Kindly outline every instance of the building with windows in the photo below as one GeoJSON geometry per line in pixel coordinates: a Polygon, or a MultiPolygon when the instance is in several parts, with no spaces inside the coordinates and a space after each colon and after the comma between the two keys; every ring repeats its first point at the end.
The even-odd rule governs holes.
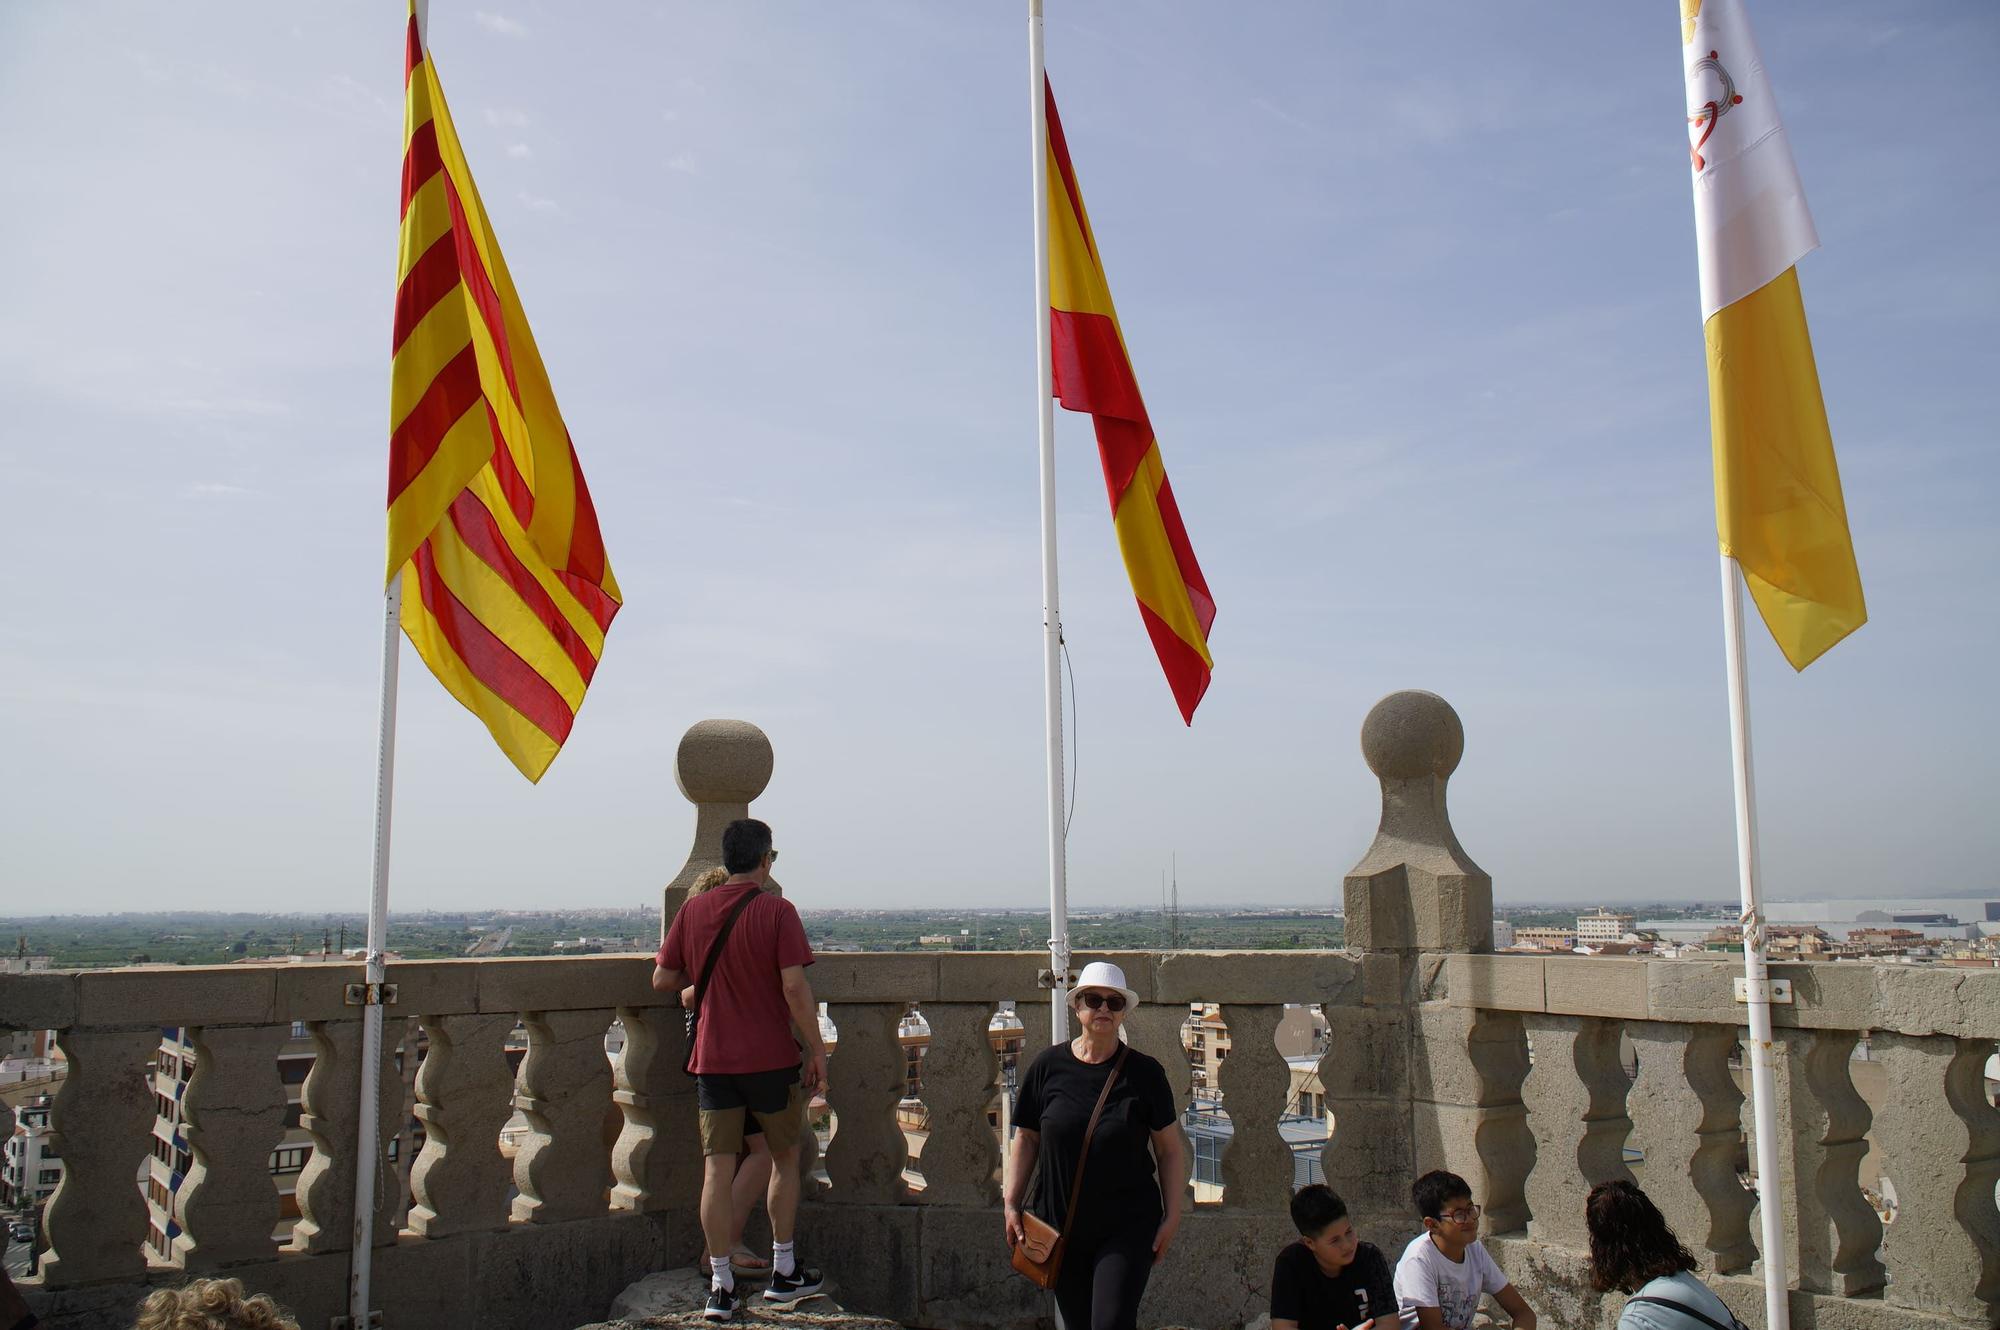
{"type": "Polygon", "coordinates": [[[13,1133],[0,1148],[0,1207],[23,1210],[41,1206],[62,1181],[62,1163],[49,1129],[51,1095],[41,1094],[29,1098],[18,1105],[13,1133]]]}
{"type": "Polygon", "coordinates": [[[1521,949],[1540,949],[1566,952],[1573,951],[1578,941],[1575,929],[1556,926],[1521,926],[1514,929],[1514,947],[1521,949]]]}
{"type": "Polygon", "coordinates": [[[1636,916],[1630,913],[1609,911],[1599,907],[1595,912],[1577,916],[1574,936],[1576,944],[1591,945],[1622,941],[1635,930],[1636,916]]]}

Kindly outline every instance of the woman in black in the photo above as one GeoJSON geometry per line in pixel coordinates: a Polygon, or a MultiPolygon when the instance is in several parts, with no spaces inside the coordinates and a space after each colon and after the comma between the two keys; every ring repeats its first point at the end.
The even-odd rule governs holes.
{"type": "Polygon", "coordinates": [[[1185,1177],[1174,1097],[1160,1062],[1121,1043],[1120,1030],[1136,996],[1118,966],[1095,961],[1083,969],[1069,999],[1081,1033],[1071,1041],[1045,1049],[1030,1066],[1019,1087],[1004,1213],[1009,1248],[1022,1241],[1022,1205],[1064,1233],[1064,1256],[1054,1291],[1063,1330],[1136,1330],[1138,1306],[1153,1265],[1163,1258],[1180,1223],[1185,1177]],[[1123,1061],[1091,1140],[1075,1214],[1065,1212],[1091,1112],[1123,1053],[1123,1061]],[[1032,1195],[1026,1195],[1030,1173],[1038,1179],[1032,1195]]]}

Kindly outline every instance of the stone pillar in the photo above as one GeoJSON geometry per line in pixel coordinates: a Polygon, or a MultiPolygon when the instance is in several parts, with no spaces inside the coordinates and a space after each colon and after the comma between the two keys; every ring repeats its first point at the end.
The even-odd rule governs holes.
{"type": "Polygon", "coordinates": [[[1882,1154],[1884,1177],[1893,1185],[1897,1206],[1894,1221],[1885,1227],[1884,1246],[1890,1276],[1884,1296],[1891,1305],[1949,1314],[1986,1324],[2000,1323],[2000,1215],[1996,1215],[1995,1188],[2000,1181],[2000,1112],[1984,1098],[1983,1071],[1994,1041],[1877,1033],[1870,1040],[1886,1070],[1887,1098],[1874,1135],[1882,1154]]]}
{"type": "Polygon", "coordinates": [[[144,1275],[148,1213],[145,1199],[133,1182],[147,1154],[156,1106],[149,1073],[160,1042],[158,1029],[119,1033],[66,1028],[59,1039],[69,1070],[51,1105],[51,1139],[63,1161],[63,1178],[47,1205],[42,1222],[48,1245],[39,1270],[46,1285],[53,1288],[98,1281],[138,1280],[144,1275]]]}
{"type": "Polygon", "coordinates": [[[1491,878],[1472,861],[1455,837],[1446,808],[1446,786],[1464,751],[1464,731],[1458,715],[1444,699],[1426,691],[1402,691],[1383,698],[1369,711],[1360,735],[1364,758],[1381,783],[1382,813],[1374,843],[1344,881],[1346,936],[1349,947],[1370,951],[1491,951],[1492,891],[1491,878]]]}
{"type": "Polygon", "coordinates": [[[1224,1186],[1222,1205],[1228,1209],[1283,1211],[1290,1202],[1294,1169],[1292,1155],[1278,1131],[1289,1088],[1288,1066],[1275,1047],[1275,1034],[1284,1010],[1279,1004],[1223,1003],[1222,1014],[1232,1039],[1222,1097],[1233,1130],[1220,1160],[1224,1186]]]}
{"type": "Polygon", "coordinates": [[[511,1113],[514,1079],[504,1046],[516,1023],[512,1014],[427,1016],[422,1019],[429,1047],[416,1076],[416,1116],[425,1126],[426,1140],[412,1170],[410,1228],[430,1238],[503,1227],[507,1223],[511,1168],[499,1150],[498,1136],[511,1113]]]}
{"type": "Polygon", "coordinates": [[[1778,1120],[1792,1129],[1780,1142],[1780,1157],[1793,1184],[1786,1192],[1794,1210],[1787,1234],[1792,1244],[1791,1267],[1801,1290],[1855,1296],[1882,1288],[1887,1273],[1877,1255],[1884,1233],[1880,1218],[1862,1194],[1859,1179],[1873,1113],[1853,1085],[1850,1063],[1859,1038],[1855,1031],[1783,1029],[1775,1031],[1777,1049],[1778,1120]]]}
{"type": "MultiPolygon", "coordinates": [[[[1192,1068],[1181,1035],[1190,1010],[1187,1003],[1142,1003],[1127,1015],[1125,1028],[1126,1038],[1132,1047],[1153,1057],[1161,1063],[1174,1097],[1177,1113],[1174,1129],[1181,1139],[1184,1199],[1184,1214],[1192,1212],[1193,1149],[1184,1127],[1185,1113],[1191,1100],[1192,1068]]],[[[1024,1046],[1019,1063],[1023,1075],[1035,1052],[1024,1046]]]]}
{"type": "Polygon", "coordinates": [[[1530,1211],[1529,1236],[1535,1240],[1577,1248],[1588,1248],[1583,1205],[1590,1188],[1604,1181],[1632,1178],[1623,1161],[1623,1146],[1632,1126],[1624,1108],[1629,1085],[1618,1056],[1623,1022],[1609,1018],[1530,1014],[1524,1021],[1532,1047],[1533,1067],[1522,1088],[1529,1126],[1538,1144],[1536,1163],[1524,1190],[1530,1211]]]}
{"type": "MultiPolygon", "coordinates": [[[[1378,1229],[1410,1224],[1410,1180],[1441,1159],[1435,1152],[1450,1137],[1453,1164],[1464,1168],[1518,1140],[1518,1080],[1493,1047],[1483,1071],[1468,1064],[1477,1015],[1450,1016],[1443,1002],[1419,1003],[1421,952],[1490,952],[1492,880],[1464,851],[1451,827],[1445,789],[1465,750],[1463,723],[1447,701],[1430,692],[1402,691],[1379,700],[1362,723],[1362,756],[1380,783],[1382,808],[1375,840],[1343,881],[1347,947],[1363,953],[1361,1007],[1327,1006],[1334,1044],[1320,1071],[1336,1124],[1322,1161],[1330,1184],[1346,1198],[1359,1224],[1378,1229]]],[[[1502,1213],[1519,1214],[1519,1203],[1502,1196],[1502,1213]]]]}
{"type": "Polygon", "coordinates": [[[919,1164],[925,1181],[924,1203],[986,1208],[997,1203],[1000,1195],[997,1174],[1000,1158],[995,1134],[987,1122],[987,1110],[995,1094],[998,1066],[988,1030],[993,1010],[989,1004],[932,1002],[921,1007],[931,1033],[922,1068],[922,1097],[928,1109],[929,1128],[919,1164]]]}
{"type": "Polygon", "coordinates": [[[1528,1128],[1522,1088],[1530,1067],[1519,1013],[1484,1011],[1432,1002],[1417,1009],[1417,1054],[1409,1062],[1416,1167],[1403,1178],[1397,1196],[1402,1224],[1410,1224],[1410,1180],[1433,1167],[1449,1167],[1466,1179],[1483,1210],[1483,1231],[1492,1234],[1520,1232],[1529,1222],[1524,1186],[1537,1158],[1537,1141],[1528,1128]]]}
{"type": "Polygon", "coordinates": [[[232,1264],[269,1258],[277,1251],[273,1233],[279,1218],[279,1199],[270,1172],[270,1155],[284,1137],[287,1104],[276,1058],[290,1034],[288,1026],[198,1027],[189,1031],[197,1062],[182,1099],[183,1132],[194,1160],[177,1197],[183,1231],[172,1241],[174,1256],[189,1274],[208,1272],[232,1264]]]}
{"type": "Polygon", "coordinates": [[[605,1051],[605,1036],[613,1014],[609,1008],[524,1014],[529,1042],[514,1103],[524,1114],[532,1131],[515,1158],[512,1218],[521,1222],[550,1223],[604,1215],[610,1183],[610,1153],[604,1134],[611,1089],[611,1070],[605,1051]]]}
{"type": "Polygon", "coordinates": [[[750,816],[749,804],[764,791],[772,773],[775,757],[764,731],[748,721],[708,718],[688,728],[677,750],[675,773],[678,786],[685,797],[697,807],[697,822],[688,858],[678,874],[663,890],[662,936],[685,897],[688,887],[707,869],[720,865],[722,833],[730,822],[750,816]]]}
{"type": "MultiPolygon", "coordinates": [[[[316,1254],[352,1250],[358,1113],[363,1032],[360,1019],[309,1022],[316,1057],[302,1089],[301,1124],[312,1136],[313,1152],[294,1189],[301,1213],[288,1249],[316,1254]]],[[[373,1240],[377,1247],[396,1243],[397,1171],[387,1159],[387,1142],[402,1129],[403,1084],[394,1062],[394,1036],[397,1023],[386,1023],[379,1084],[373,1240]]]]}
{"type": "Polygon", "coordinates": [[[827,1101],[838,1120],[824,1160],[832,1188],[826,1199],[843,1203],[898,1203],[906,1196],[902,1176],[907,1160],[907,1146],[894,1114],[904,1087],[905,1061],[897,1033],[906,1004],[877,1002],[845,1003],[829,1003],[829,1014],[839,1032],[838,1048],[829,1062],[827,1101]]]}
{"type": "Polygon", "coordinates": [[[1718,1274],[1748,1270],[1757,1256],[1748,1224],[1754,1201],[1736,1173],[1743,1099],[1727,1064],[1737,1045],[1737,1027],[1636,1022],[1626,1027],[1637,1057],[1638,1073],[1629,1098],[1629,1112],[1637,1138],[1645,1153],[1645,1189],[1684,1243],[1718,1274]]]}

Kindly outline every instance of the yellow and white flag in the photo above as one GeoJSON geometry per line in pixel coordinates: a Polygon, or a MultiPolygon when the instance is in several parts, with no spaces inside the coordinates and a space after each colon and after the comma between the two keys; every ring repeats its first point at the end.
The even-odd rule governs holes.
{"type": "Polygon", "coordinates": [[[1795,267],[1819,242],[1768,78],[1741,0],[1680,0],[1688,125],[1710,396],[1718,536],[1722,552],[1736,560],[1769,631],[1795,669],[1802,669],[1866,621],[1866,611],[1795,267]]]}

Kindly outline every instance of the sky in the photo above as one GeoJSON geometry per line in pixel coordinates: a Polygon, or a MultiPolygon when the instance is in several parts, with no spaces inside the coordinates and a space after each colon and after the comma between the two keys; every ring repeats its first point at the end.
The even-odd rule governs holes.
{"type": "MultiPolygon", "coordinates": [[[[1119,564],[1088,419],[1058,411],[1062,602],[1076,685],[1071,902],[1154,904],[1173,855],[1184,902],[1328,905],[1372,836],[1380,798],[1357,748],[1361,718],[1388,691],[1434,689],[1464,718],[1466,754],[1450,790],[1455,829],[1504,902],[1729,899],[1736,889],[1720,603],[1676,6],[1286,3],[1228,6],[1048,0],[1048,65],[1135,366],[1189,532],[1218,604],[1213,685],[1190,729],[1180,723],[1119,564]]],[[[788,893],[805,908],[1046,902],[1028,85],[1020,3],[638,5],[434,0],[429,46],[586,471],[625,603],[567,749],[533,787],[403,648],[391,900],[399,910],[647,904],[685,859],[694,816],[673,781],[677,740],[702,717],[748,718],[771,735],[777,772],[755,810],[775,825],[788,893]]],[[[0,447],[9,497],[0,642],[0,914],[179,908],[364,910],[371,867],[388,382],[401,140],[402,10],[374,4],[13,4],[0,8],[0,447]]],[[[1994,659],[2000,654],[1999,385],[1999,10],[1984,0],[1764,2],[1752,12],[1824,245],[1800,269],[1872,622],[1800,676],[1751,618],[1750,681],[1767,896],[2000,894],[1994,659]]]]}

